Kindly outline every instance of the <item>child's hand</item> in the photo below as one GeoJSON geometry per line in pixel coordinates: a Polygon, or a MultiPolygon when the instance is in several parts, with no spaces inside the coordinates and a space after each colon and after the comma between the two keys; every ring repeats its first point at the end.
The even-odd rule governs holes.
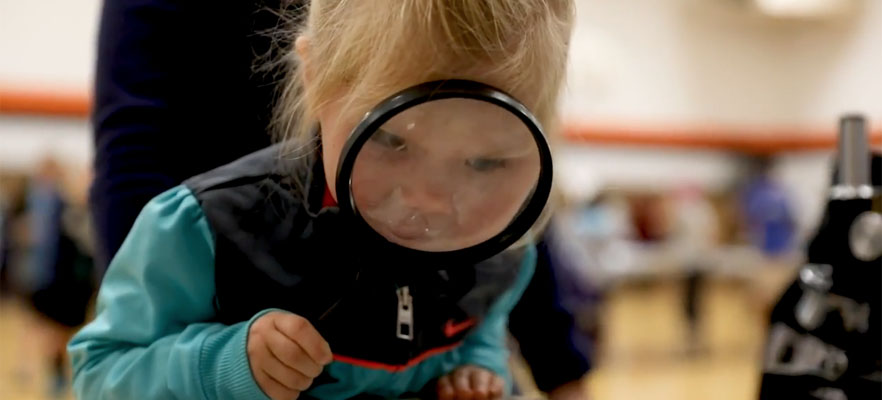
{"type": "Polygon", "coordinates": [[[282,312],[269,312],[256,320],[250,328],[247,343],[247,353],[251,369],[256,381],[265,394],[274,400],[292,400],[297,398],[301,392],[309,388],[315,378],[319,376],[323,368],[332,361],[332,354],[329,345],[306,319],[293,314],[282,312]]]}
{"type": "Polygon", "coordinates": [[[504,391],[504,380],[488,370],[475,366],[464,366],[447,375],[440,378],[438,382],[438,398],[441,400],[480,400],[501,399],[504,391]]]}

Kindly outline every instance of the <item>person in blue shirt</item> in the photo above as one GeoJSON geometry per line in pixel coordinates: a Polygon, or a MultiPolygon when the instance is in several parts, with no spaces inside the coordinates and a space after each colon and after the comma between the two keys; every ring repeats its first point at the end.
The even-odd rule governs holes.
{"type": "Polygon", "coordinates": [[[795,248],[796,224],[793,214],[793,208],[792,203],[785,188],[770,176],[770,160],[763,158],[755,160],[755,171],[744,188],[741,197],[741,209],[752,243],[765,254],[773,257],[786,254],[795,248]]]}
{"type": "MultiPolygon", "coordinates": [[[[339,283],[346,279],[346,247],[359,245],[345,240],[345,230],[320,229],[322,212],[334,207],[333,165],[340,140],[351,120],[346,107],[359,99],[387,96],[400,82],[439,76],[489,81],[524,98],[541,120],[550,125],[565,63],[571,4],[567,1],[492,0],[497,4],[473,3],[451,7],[445,2],[391,2],[385,8],[351,1],[314,0],[306,27],[298,39],[297,51],[304,66],[291,80],[293,86],[281,106],[281,127],[288,121],[322,127],[320,137],[303,129],[283,129],[300,133],[283,141],[284,146],[268,148],[222,168],[197,176],[153,199],[142,212],[108,268],[99,297],[97,318],[78,334],[69,346],[75,369],[75,389],[82,398],[295,398],[301,393],[318,398],[343,398],[365,393],[392,398],[421,390],[434,378],[439,378],[437,390],[442,398],[499,397],[503,392],[506,358],[504,337],[507,315],[529,283],[536,252],[530,245],[513,249],[472,267],[485,272],[483,280],[453,279],[427,286],[438,291],[437,299],[472,293],[479,307],[423,317],[437,319],[442,330],[431,334],[438,337],[402,352],[365,339],[360,342],[337,336],[327,341],[314,327],[339,283]],[[301,148],[319,139],[324,146],[303,157],[279,157],[292,141],[301,148]],[[517,265],[516,274],[500,274],[498,265],[517,265]],[[429,35],[446,34],[450,42],[430,40],[429,35]],[[303,239],[292,243],[281,239],[293,236],[303,239]],[[554,57],[537,57],[542,50],[554,57]],[[396,65],[401,69],[369,67],[396,65]]],[[[364,329],[351,337],[373,338],[373,300],[369,296],[342,303],[334,312],[337,323],[364,329]]]]}

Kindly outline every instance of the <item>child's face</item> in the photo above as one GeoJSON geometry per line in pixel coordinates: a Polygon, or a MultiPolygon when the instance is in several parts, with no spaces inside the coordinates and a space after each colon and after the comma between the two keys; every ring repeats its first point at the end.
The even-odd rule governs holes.
{"type": "MultiPolygon", "coordinates": [[[[360,213],[373,228],[392,242],[425,251],[450,251],[472,246],[487,240],[499,233],[509,224],[529,198],[539,176],[539,153],[531,133],[519,119],[501,108],[485,102],[466,99],[449,99],[426,103],[398,114],[380,128],[364,146],[356,159],[352,177],[353,196],[360,213]]],[[[326,178],[336,199],[336,172],[342,148],[362,113],[343,114],[342,100],[321,111],[323,154],[326,178]]]]}
{"type": "MultiPolygon", "coordinates": [[[[519,212],[532,193],[540,171],[539,152],[531,133],[517,117],[491,104],[474,100],[457,99],[431,102],[406,110],[386,123],[360,151],[352,175],[352,194],[360,213],[375,230],[394,243],[425,251],[452,251],[479,244],[501,232],[519,212]]],[[[332,195],[336,200],[336,172],[344,144],[367,110],[347,110],[348,98],[344,89],[318,110],[326,181],[332,195]]],[[[495,81],[488,69],[475,68],[458,74],[457,78],[476,80],[506,90],[505,82],[495,81]]],[[[296,46],[304,67],[304,79],[308,82],[310,75],[309,38],[301,35],[296,46]]],[[[521,91],[507,90],[529,106],[538,99],[526,95],[539,92],[528,87],[521,91]]]]}

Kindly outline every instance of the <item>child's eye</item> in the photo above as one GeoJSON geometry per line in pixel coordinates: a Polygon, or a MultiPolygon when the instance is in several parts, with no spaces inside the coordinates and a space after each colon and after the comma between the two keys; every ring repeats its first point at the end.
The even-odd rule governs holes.
{"type": "Polygon", "coordinates": [[[503,168],[506,166],[506,159],[481,158],[467,160],[466,163],[469,167],[479,172],[487,172],[503,168]]]}
{"type": "Polygon", "coordinates": [[[407,148],[405,139],[401,137],[382,129],[379,129],[372,135],[370,140],[374,142],[390,149],[398,152],[403,151],[407,148]]]}

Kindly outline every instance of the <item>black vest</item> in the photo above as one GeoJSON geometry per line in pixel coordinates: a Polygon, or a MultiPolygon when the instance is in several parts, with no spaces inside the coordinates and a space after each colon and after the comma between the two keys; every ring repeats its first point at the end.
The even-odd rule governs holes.
{"type": "Polygon", "coordinates": [[[523,251],[508,251],[473,265],[457,265],[434,268],[418,265],[402,266],[378,253],[377,248],[353,233],[351,226],[335,207],[320,207],[326,186],[323,168],[317,156],[310,160],[284,160],[277,145],[252,154],[230,164],[188,180],[184,183],[196,196],[215,236],[216,309],[218,321],[229,324],[248,320],[260,311],[270,308],[281,308],[309,319],[329,343],[336,355],[400,367],[431,350],[457,344],[469,332],[466,327],[480,322],[496,299],[513,285],[520,269],[523,251]],[[413,323],[413,340],[401,339],[396,335],[400,289],[407,286],[412,297],[413,323]],[[300,190],[292,178],[295,174],[306,185],[300,190]]]}

